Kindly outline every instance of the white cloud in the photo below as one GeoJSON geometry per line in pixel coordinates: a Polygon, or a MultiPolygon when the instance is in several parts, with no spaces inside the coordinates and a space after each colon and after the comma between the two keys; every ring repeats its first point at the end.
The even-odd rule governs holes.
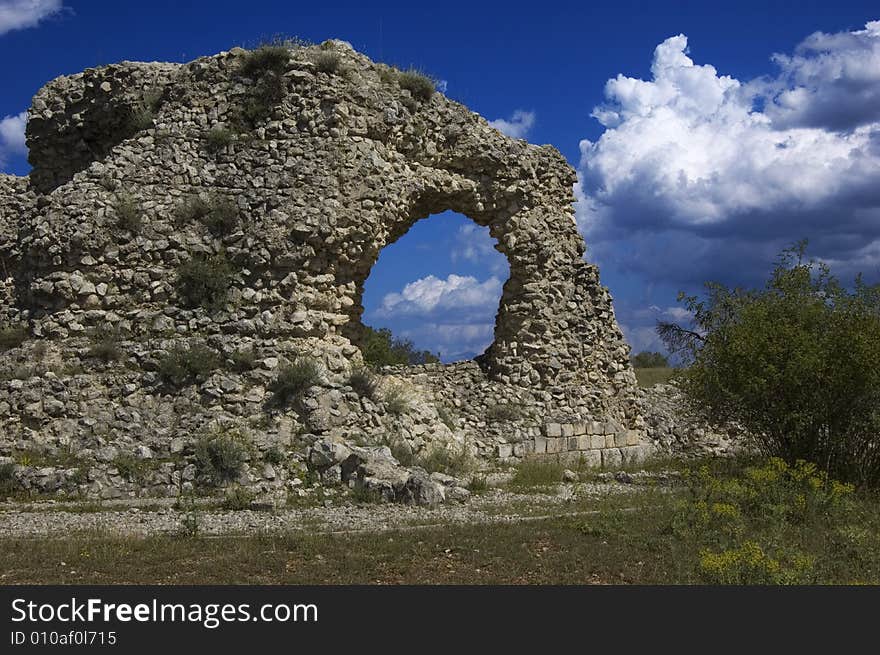
{"type": "Polygon", "coordinates": [[[510,137],[520,139],[525,139],[535,122],[535,113],[522,110],[515,110],[510,119],[498,119],[489,121],[489,125],[510,137]]]}
{"type": "Polygon", "coordinates": [[[874,21],[863,30],[833,34],[815,33],[798,46],[793,56],[774,55],[780,70],[778,77],[743,82],[690,59],[684,34],[667,39],[656,48],[649,81],[619,75],[605,85],[606,102],[592,113],[607,129],[597,141],[582,140],[577,220],[591,247],[591,256],[603,263],[676,283],[698,283],[713,275],[722,278],[753,272],[763,278],[775,252],[803,236],[811,239],[813,254],[846,262],[857,253],[876,269],[880,238],[880,102],[880,23],[874,21]]]}
{"type": "Polygon", "coordinates": [[[0,122],[0,166],[4,165],[9,155],[26,154],[27,150],[25,142],[25,129],[27,118],[27,112],[22,112],[17,115],[4,117],[0,122]]]}
{"type": "Polygon", "coordinates": [[[478,263],[493,273],[506,276],[509,270],[509,266],[506,257],[495,249],[496,242],[491,236],[488,228],[469,222],[459,227],[455,234],[455,241],[451,256],[452,263],[464,260],[473,263],[478,263]]]}
{"type": "Polygon", "coordinates": [[[0,35],[11,31],[33,27],[46,18],[59,12],[62,8],[62,0],[0,0],[0,35]]]}
{"type": "Polygon", "coordinates": [[[428,315],[438,312],[447,312],[453,310],[491,308],[492,314],[496,310],[501,293],[502,283],[497,277],[493,276],[482,282],[471,276],[462,276],[451,274],[444,280],[431,275],[407,284],[400,293],[394,292],[385,295],[380,306],[375,313],[379,317],[418,315],[428,315]]]}
{"type": "Polygon", "coordinates": [[[864,30],[831,34],[816,32],[799,44],[792,56],[777,54],[773,58],[782,71],[779,80],[769,85],[772,101],[765,110],[777,126],[794,127],[820,127],[835,130],[850,129],[859,125],[880,121],[880,21],[868,22],[864,30]]]}

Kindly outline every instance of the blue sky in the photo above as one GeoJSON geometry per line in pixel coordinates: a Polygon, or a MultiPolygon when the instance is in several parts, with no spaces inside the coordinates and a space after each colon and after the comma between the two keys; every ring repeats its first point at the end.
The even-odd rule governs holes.
{"type": "MultiPolygon", "coordinates": [[[[552,10],[512,3],[418,3],[164,2],[82,2],[75,0],[0,0],[0,56],[4,62],[0,100],[0,171],[27,174],[19,117],[38,88],[56,76],[123,59],[185,61],[283,32],[314,41],[340,37],[376,60],[420,68],[447,83],[446,93],[510,133],[557,147],[581,175],[577,213],[591,260],[599,262],[603,282],[611,288],[619,320],[635,349],[658,347],[651,328],[657,318],[681,317],[674,298],[678,290],[694,291],[709,277],[729,283],[756,284],[763,278],[780,247],[804,237],[812,239],[814,254],[833,263],[844,277],[862,269],[870,279],[880,277],[880,39],[880,8],[866,2],[679,2],[553,3],[552,10]]],[[[424,220],[383,253],[366,286],[367,323],[389,326],[448,359],[471,355],[486,345],[506,270],[503,258],[492,250],[490,237],[461,217],[445,215],[424,220]]]]}

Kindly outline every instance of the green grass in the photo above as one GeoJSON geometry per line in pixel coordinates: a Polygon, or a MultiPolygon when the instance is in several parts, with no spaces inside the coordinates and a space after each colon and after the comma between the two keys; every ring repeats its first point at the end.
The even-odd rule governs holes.
{"type": "Polygon", "coordinates": [[[639,387],[650,387],[660,383],[667,383],[672,377],[677,369],[666,367],[661,368],[634,368],[639,387]]]}
{"type": "Polygon", "coordinates": [[[556,462],[539,459],[525,459],[516,466],[514,475],[509,484],[512,489],[529,489],[552,486],[561,482],[564,466],[556,462]]]}
{"type": "MultiPolygon", "coordinates": [[[[199,537],[200,515],[194,510],[179,514],[185,536],[122,537],[99,533],[72,534],[58,539],[0,538],[0,584],[165,584],[576,584],[693,584],[720,583],[879,584],[880,576],[880,495],[826,481],[816,468],[806,465],[788,466],[777,459],[744,468],[736,462],[718,462],[696,468],[684,484],[675,489],[653,488],[533,509],[530,521],[456,525],[412,525],[405,529],[368,533],[333,534],[306,531],[287,534],[213,538],[199,537]]],[[[374,500],[363,493],[354,499],[365,504],[374,500]]]]}

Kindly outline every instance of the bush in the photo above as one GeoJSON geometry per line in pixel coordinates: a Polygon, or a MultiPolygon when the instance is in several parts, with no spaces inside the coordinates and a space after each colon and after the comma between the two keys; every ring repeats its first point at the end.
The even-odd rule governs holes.
{"type": "Polygon", "coordinates": [[[232,131],[225,127],[217,126],[209,130],[205,136],[205,147],[210,153],[215,154],[229,146],[234,141],[234,135],[232,131]]]}
{"type": "Polygon", "coordinates": [[[92,344],[87,352],[87,357],[99,360],[105,363],[121,360],[124,356],[119,344],[119,333],[111,329],[99,329],[94,332],[92,336],[92,344]]]}
{"type": "Polygon", "coordinates": [[[253,370],[256,365],[258,357],[254,346],[247,348],[239,349],[233,352],[230,357],[232,364],[232,370],[240,373],[244,373],[253,370]]]}
{"type": "Polygon", "coordinates": [[[264,456],[264,460],[268,463],[274,465],[278,465],[285,461],[285,454],[278,446],[274,446],[265,452],[264,456]]]}
{"type": "Polygon", "coordinates": [[[634,368],[664,368],[669,367],[668,357],[658,352],[653,352],[643,351],[632,357],[631,360],[634,368]]]}
{"type": "Polygon", "coordinates": [[[417,351],[410,340],[395,338],[389,329],[383,328],[376,330],[364,325],[360,346],[365,362],[370,366],[376,368],[389,365],[414,365],[440,362],[439,357],[427,351],[417,351]]]}
{"type": "Polygon", "coordinates": [[[239,210],[237,204],[232,200],[223,196],[213,195],[207,200],[198,195],[192,195],[181,202],[174,211],[178,223],[182,225],[197,220],[206,226],[209,232],[217,237],[222,237],[232,232],[239,223],[239,210]]]}
{"type": "Polygon", "coordinates": [[[240,111],[240,118],[253,126],[269,117],[275,107],[283,98],[286,92],[286,85],[283,77],[290,60],[290,51],[286,45],[267,44],[260,47],[246,55],[239,70],[240,74],[253,80],[248,98],[240,111]]]}
{"type": "Polygon", "coordinates": [[[22,326],[5,326],[0,328],[0,352],[19,347],[25,342],[28,337],[28,331],[22,326]]]}
{"type": "Polygon", "coordinates": [[[186,385],[204,382],[219,365],[219,359],[217,353],[207,346],[200,344],[195,344],[190,346],[176,345],[165,355],[159,361],[158,373],[161,380],[166,385],[179,388],[186,385]]]}
{"type": "Polygon", "coordinates": [[[387,411],[394,415],[400,415],[406,413],[409,409],[410,402],[405,390],[401,385],[397,385],[388,389],[384,395],[384,402],[387,411]]]}
{"type": "Polygon", "coordinates": [[[126,121],[128,131],[133,134],[151,128],[155,119],[155,110],[145,102],[137,105],[131,108],[126,121]]]}
{"type": "Polygon", "coordinates": [[[240,66],[239,71],[242,76],[257,79],[268,73],[282,75],[286,72],[290,59],[290,49],[284,44],[264,44],[246,54],[240,66]]]}
{"type": "Polygon", "coordinates": [[[378,381],[376,376],[368,367],[354,367],[349,377],[348,383],[359,396],[373,400],[377,397],[378,381]]]}
{"type": "Polygon", "coordinates": [[[225,498],[222,504],[223,509],[231,511],[241,511],[249,509],[256,497],[255,493],[240,485],[237,485],[226,492],[225,498]]]}
{"type": "Polygon", "coordinates": [[[177,270],[177,293],[183,305],[190,308],[201,307],[210,310],[216,310],[221,308],[227,296],[233,277],[233,267],[222,252],[211,256],[197,255],[180,265],[177,270]]]}
{"type": "Polygon", "coordinates": [[[341,71],[341,58],[337,53],[324,51],[317,54],[314,58],[315,69],[318,72],[329,74],[335,74],[341,71]]]}
{"type": "Polygon", "coordinates": [[[522,409],[519,405],[507,403],[508,404],[497,404],[488,406],[485,417],[488,422],[493,423],[519,420],[522,416],[522,409]]]}
{"type": "Polygon", "coordinates": [[[194,447],[195,463],[198,475],[210,485],[218,486],[235,479],[239,476],[248,457],[248,451],[246,439],[239,432],[223,430],[216,430],[199,438],[194,447]]]}
{"type": "Polygon", "coordinates": [[[144,478],[146,470],[146,462],[129,453],[121,453],[112,461],[112,465],[117,469],[121,477],[130,482],[142,482],[144,478]]]}
{"type": "Polygon", "coordinates": [[[435,84],[432,79],[419,71],[412,69],[398,73],[397,78],[400,87],[404,89],[409,90],[413,97],[424,102],[430,100],[435,91],[435,84]]]}
{"type": "Polygon", "coordinates": [[[457,452],[452,451],[445,447],[433,447],[423,455],[417,459],[417,464],[429,472],[439,472],[455,476],[459,476],[471,468],[471,459],[466,448],[463,447],[457,452]]]}
{"type": "Polygon", "coordinates": [[[0,464],[0,494],[9,494],[16,490],[17,486],[17,482],[15,478],[15,464],[11,463],[0,464]]]}
{"type": "Polygon", "coordinates": [[[805,260],[805,242],[783,252],[764,290],[729,289],[719,284],[707,284],[707,300],[680,295],[693,317],[693,330],[669,323],[658,324],[658,332],[672,350],[680,352],[693,363],[681,373],[681,388],[692,400],[706,408],[710,421],[736,421],[752,434],[759,449],[767,455],[778,456],[790,463],[800,460],[821,462],[828,474],[844,481],[880,484],[880,366],[880,285],[869,287],[858,278],[851,292],[838,283],[826,265],[805,260]]]}
{"type": "Polygon", "coordinates": [[[267,387],[272,394],[270,405],[278,408],[290,406],[293,402],[298,402],[309,388],[319,383],[319,372],[317,366],[313,361],[299,357],[296,361],[280,370],[276,379],[267,387]]]}
{"type": "Polygon", "coordinates": [[[114,210],[116,217],[118,227],[125,231],[135,234],[139,233],[143,226],[143,220],[141,210],[139,204],[131,194],[125,193],[117,195],[114,205],[114,210]]]}

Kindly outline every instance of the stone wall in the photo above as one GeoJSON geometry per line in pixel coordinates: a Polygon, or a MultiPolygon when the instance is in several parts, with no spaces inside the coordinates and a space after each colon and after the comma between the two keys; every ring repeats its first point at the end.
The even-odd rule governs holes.
{"type": "MultiPolygon", "coordinates": [[[[243,72],[249,53],[237,49],[181,65],[124,62],[52,81],[37,94],[29,113],[27,138],[33,170],[28,180],[0,177],[0,219],[9,230],[0,239],[0,255],[6,267],[4,316],[25,323],[33,340],[0,356],[7,380],[0,383],[0,412],[9,433],[0,452],[41,440],[77,450],[116,444],[131,451],[144,438],[158,451],[212,422],[254,422],[277,367],[304,355],[320,364],[324,394],[316,393],[307,417],[285,417],[296,432],[343,439],[374,439],[391,430],[418,450],[430,442],[461,445],[506,460],[530,454],[580,453],[597,463],[636,455],[646,442],[629,354],[596,267],[586,262],[572,207],[575,173],[556,149],[507,138],[477,115],[437,92],[427,97],[408,90],[398,74],[337,41],[291,49],[281,68],[243,72]],[[498,310],[493,343],[475,363],[387,372],[383,384],[415,379],[412,415],[392,418],[380,407],[375,412],[345,385],[350,370],[359,363],[363,285],[380,252],[423,217],[451,209],[488,228],[511,267],[498,310]],[[155,371],[161,355],[181,343],[207,343],[228,360],[237,349],[255,348],[263,364],[250,373],[227,371],[176,396],[159,388],[155,371]],[[211,256],[229,269],[230,287],[210,309],[186,303],[175,283],[182,263],[211,256]],[[96,329],[120,334],[123,360],[97,367],[87,354],[96,329]],[[226,206],[226,222],[219,231],[189,210],[197,198],[203,207],[226,206]],[[493,406],[515,403],[523,409],[516,419],[480,419],[493,406]],[[183,401],[189,418],[172,426],[160,418],[183,401]],[[452,429],[439,416],[448,410],[461,416],[452,429]],[[34,349],[51,356],[48,365],[34,358],[34,349]],[[265,88],[275,93],[266,105],[265,88]]],[[[265,426],[254,429],[257,442],[275,433],[265,426]]]]}

